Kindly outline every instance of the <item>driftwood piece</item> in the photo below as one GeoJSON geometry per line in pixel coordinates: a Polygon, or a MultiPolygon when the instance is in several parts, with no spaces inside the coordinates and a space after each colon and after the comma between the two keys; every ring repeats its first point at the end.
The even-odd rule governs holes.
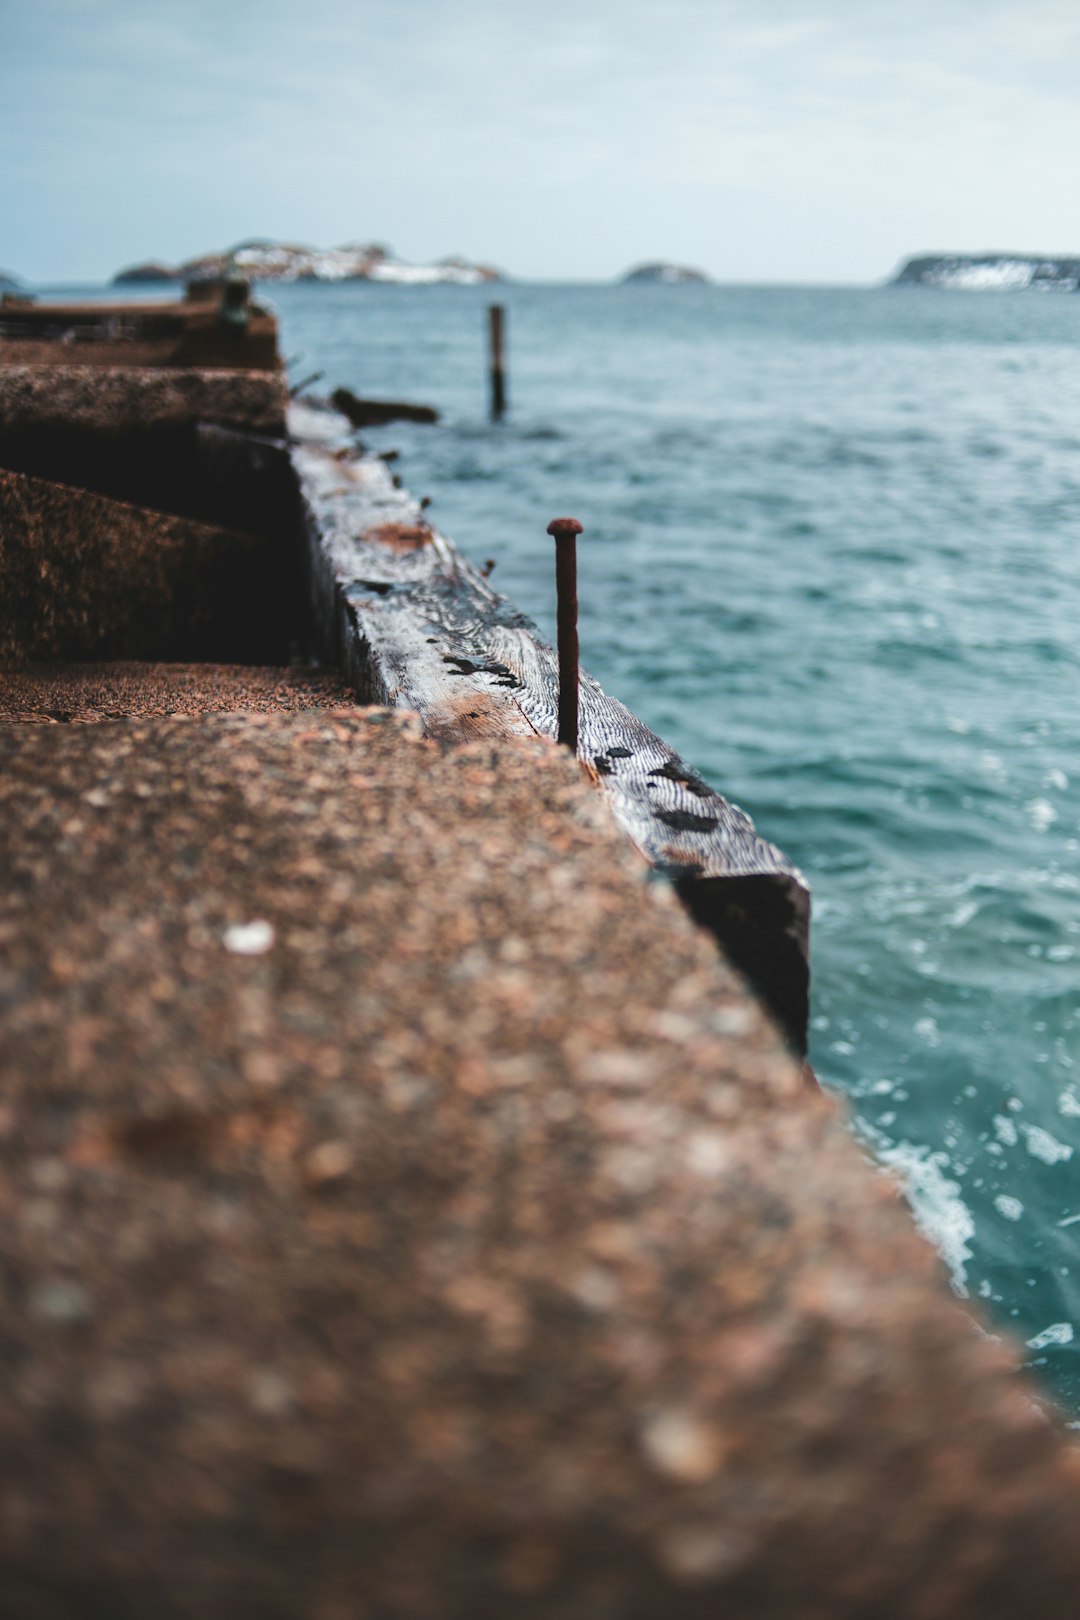
{"type": "MultiPolygon", "coordinates": [[[[362,700],[415,709],[429,736],[460,742],[482,736],[557,735],[557,659],[529,620],[493,590],[450,541],[427,522],[417,501],[396,487],[382,460],[352,453],[345,424],[331,413],[292,407],[293,459],[305,502],[316,620],[324,636],[323,652],[339,661],[362,700]]],[[[712,932],[769,1005],[794,1050],[805,1053],[808,991],[809,892],[803,878],[775,847],[758,836],[749,817],[702,782],[665,743],[585,673],[581,681],[578,757],[609,804],[617,822],[653,867],[670,878],[696,920],[712,932]]]]}
{"type": "Polygon", "coordinates": [[[331,397],[331,404],[345,416],[353,427],[358,428],[383,425],[396,421],[409,421],[424,425],[432,425],[438,422],[439,414],[434,408],[397,401],[377,401],[360,398],[347,389],[338,387],[331,397]]]}

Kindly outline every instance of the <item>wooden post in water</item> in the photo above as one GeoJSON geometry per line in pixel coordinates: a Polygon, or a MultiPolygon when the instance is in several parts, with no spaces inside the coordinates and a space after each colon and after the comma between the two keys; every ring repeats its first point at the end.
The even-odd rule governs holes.
{"type": "Polygon", "coordinates": [[[499,304],[489,305],[489,364],[490,386],[490,414],[493,421],[501,421],[506,409],[506,396],[504,362],[504,307],[499,304]]]}

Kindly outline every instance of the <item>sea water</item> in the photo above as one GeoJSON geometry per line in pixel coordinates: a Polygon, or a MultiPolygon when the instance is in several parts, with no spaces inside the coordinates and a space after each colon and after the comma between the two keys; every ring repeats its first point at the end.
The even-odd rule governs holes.
{"type": "Polygon", "coordinates": [[[277,308],[294,381],[315,370],[369,398],[407,398],[441,410],[439,427],[396,425],[364,434],[372,448],[400,448],[404,482],[432,499],[431,517],[476,561],[495,559],[493,584],[553,632],[552,515],[574,514],[586,527],[579,549],[582,657],[587,668],[753,819],[805,872],[813,891],[812,1063],[826,1085],[847,1095],[865,1147],[903,1178],[917,1221],[938,1246],[954,1287],[1027,1345],[1030,1362],[1071,1417],[1080,1416],[1080,296],[1063,294],[646,286],[391,287],[354,284],[273,286],[259,293],[277,308]],[[486,305],[495,297],[507,306],[510,413],[500,425],[487,421],[484,341],[486,305]]]}

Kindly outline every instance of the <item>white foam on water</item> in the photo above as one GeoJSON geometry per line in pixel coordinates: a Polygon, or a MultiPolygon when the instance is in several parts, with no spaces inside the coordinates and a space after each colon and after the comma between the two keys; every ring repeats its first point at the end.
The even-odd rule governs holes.
{"type": "Polygon", "coordinates": [[[1015,1146],[1018,1142],[1018,1133],[1017,1128],[1013,1121],[1004,1116],[998,1115],[993,1120],[994,1129],[997,1139],[1006,1146],[1015,1146]]]}
{"type": "Polygon", "coordinates": [[[954,929],[960,929],[966,926],[978,913],[980,909],[979,902],[972,900],[968,900],[960,904],[948,919],[948,925],[954,929]]]}
{"type": "Polygon", "coordinates": [[[1024,1211],[1024,1206],[1021,1201],[1008,1195],[1003,1194],[995,1197],[994,1204],[999,1214],[1004,1218],[1014,1222],[1020,1220],[1024,1211]]]}
{"type": "Polygon", "coordinates": [[[1070,1160],[1073,1155],[1073,1148],[1059,1141],[1040,1126],[1022,1126],[1026,1140],[1028,1152],[1047,1165],[1052,1165],[1070,1160]]]}
{"type": "Polygon", "coordinates": [[[1027,1348],[1035,1350],[1039,1350],[1051,1347],[1059,1347],[1072,1343],[1074,1336],[1073,1324],[1066,1322],[1052,1324],[1027,1341],[1027,1348]]]}
{"type": "Polygon", "coordinates": [[[1036,799],[1028,803],[1025,807],[1029,815],[1033,829],[1041,833],[1047,831],[1058,819],[1058,812],[1048,800],[1042,799],[1036,799]]]}
{"type": "Polygon", "coordinates": [[[958,1183],[948,1179],[945,1172],[950,1166],[948,1155],[942,1152],[932,1152],[925,1146],[903,1143],[879,1153],[882,1161],[900,1175],[916,1224],[925,1237],[936,1247],[950,1274],[953,1288],[957,1294],[967,1297],[966,1264],[973,1257],[969,1243],[975,1232],[974,1218],[961,1197],[958,1183]]]}

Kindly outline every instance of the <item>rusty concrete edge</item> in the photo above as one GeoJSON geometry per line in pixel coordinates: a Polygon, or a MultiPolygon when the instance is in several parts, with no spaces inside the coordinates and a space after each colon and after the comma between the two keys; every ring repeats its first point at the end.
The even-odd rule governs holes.
{"type": "MultiPolygon", "coordinates": [[[[667,744],[582,672],[583,727],[610,745],[625,742],[621,727],[635,732],[634,746],[665,762],[649,773],[648,791],[601,752],[602,772],[583,758],[579,761],[629,842],[672,884],[692,916],[754,987],[800,1060],[806,1057],[809,1011],[811,894],[805,876],[773,845],[761,836],[746,815],[687,769],[667,744]],[[708,795],[709,824],[720,830],[704,837],[667,830],[695,820],[702,790],[708,795]]],[[[372,644],[381,602],[363,603],[364,590],[394,589],[388,581],[428,571],[467,596],[464,619],[474,610],[507,631],[509,642],[527,650],[522,662],[540,668],[555,657],[530,619],[488,586],[451,539],[427,522],[422,505],[392,477],[380,456],[358,453],[351,427],[342,414],[306,400],[289,411],[294,475],[300,488],[306,567],[320,655],[342,670],[362,702],[396,705],[417,702],[407,678],[392,687],[386,670],[408,658],[421,686],[425,672],[445,665],[445,646],[429,648],[430,635],[414,634],[407,653],[372,644]],[[388,584],[373,583],[362,575],[385,574],[388,584]]],[[[543,700],[535,701],[530,677],[524,671],[515,691],[490,693],[483,663],[458,675],[455,712],[476,708],[485,717],[492,698],[503,698],[504,729],[554,736],[543,700]]],[[[430,735],[444,735],[433,708],[425,716],[430,735]]],[[[514,661],[514,651],[500,647],[499,656],[514,661]]]]}

